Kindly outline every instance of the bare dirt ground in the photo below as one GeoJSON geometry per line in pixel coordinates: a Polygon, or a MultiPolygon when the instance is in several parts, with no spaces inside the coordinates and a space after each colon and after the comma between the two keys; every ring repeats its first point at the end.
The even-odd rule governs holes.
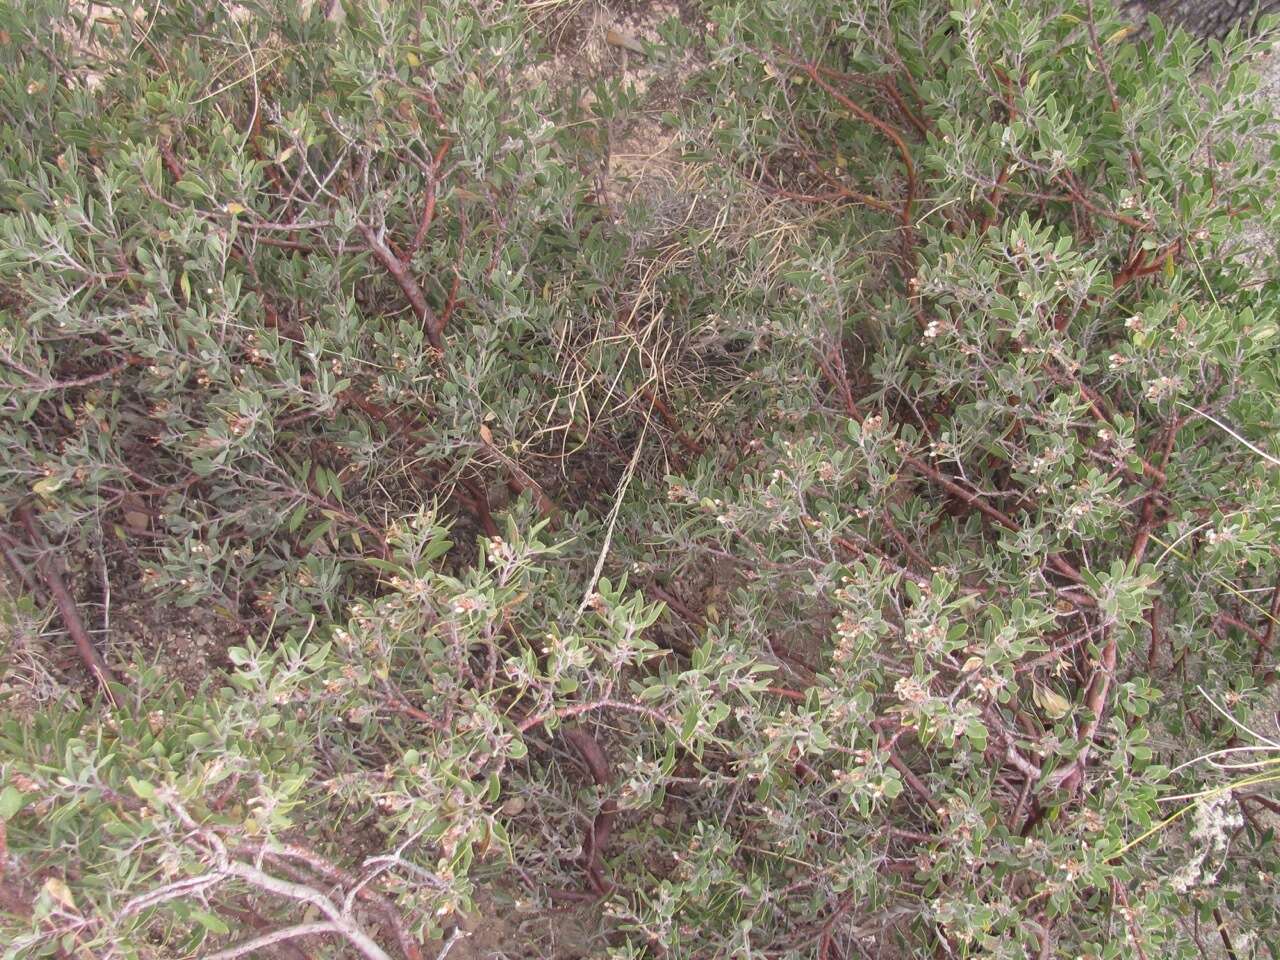
{"type": "Polygon", "coordinates": [[[675,133],[663,119],[663,114],[676,108],[685,91],[685,81],[701,65],[699,45],[682,43],[680,37],[700,38],[709,25],[689,0],[569,0],[551,5],[541,20],[552,56],[530,74],[530,82],[547,82],[552,88],[576,94],[579,107],[588,112],[597,98],[592,88],[601,81],[624,84],[639,101],[639,109],[627,110],[625,119],[605,124],[607,140],[606,198],[614,205],[624,205],[642,197],[649,206],[685,201],[681,180],[682,163],[674,150],[675,133]]]}

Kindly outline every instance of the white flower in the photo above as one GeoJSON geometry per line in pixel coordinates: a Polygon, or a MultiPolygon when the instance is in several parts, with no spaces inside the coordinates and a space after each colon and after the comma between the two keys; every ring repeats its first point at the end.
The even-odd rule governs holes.
{"type": "Polygon", "coordinates": [[[928,690],[914,677],[902,677],[895,684],[895,692],[899,699],[906,703],[919,705],[925,703],[929,698],[928,690]]]}
{"type": "Polygon", "coordinates": [[[1154,403],[1174,395],[1178,392],[1181,385],[1180,378],[1166,376],[1162,376],[1148,383],[1146,387],[1145,394],[1148,400],[1154,403]]]}

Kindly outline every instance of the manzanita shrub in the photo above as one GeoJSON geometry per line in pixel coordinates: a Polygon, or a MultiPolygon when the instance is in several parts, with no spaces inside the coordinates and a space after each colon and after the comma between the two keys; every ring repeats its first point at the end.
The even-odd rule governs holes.
{"type": "Polygon", "coordinates": [[[1275,119],[1255,75],[1267,32],[1204,44],[1153,22],[1140,38],[1100,0],[724,0],[685,10],[627,53],[667,73],[665,179],[623,191],[613,154],[650,107],[625,77],[586,89],[547,66],[568,3],[128,3],[25,0],[0,6],[0,509],[12,590],[4,608],[8,711],[0,730],[0,925],[11,957],[437,956],[480,926],[477,955],[656,957],[1277,957],[1275,680],[1280,604],[1275,119]],[[175,681],[160,652],[99,629],[83,601],[98,579],[146,591],[158,609],[197,606],[224,625],[225,666],[196,689],[175,681]],[[85,669],[58,666],[64,628],[85,669]]]}

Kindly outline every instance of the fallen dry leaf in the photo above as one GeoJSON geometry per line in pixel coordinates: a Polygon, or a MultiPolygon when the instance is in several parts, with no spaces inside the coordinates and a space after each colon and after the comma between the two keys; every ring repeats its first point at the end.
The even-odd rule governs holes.
{"type": "Polygon", "coordinates": [[[639,40],[614,28],[610,28],[606,34],[606,42],[611,45],[618,47],[640,54],[645,54],[645,47],[639,40]]]}

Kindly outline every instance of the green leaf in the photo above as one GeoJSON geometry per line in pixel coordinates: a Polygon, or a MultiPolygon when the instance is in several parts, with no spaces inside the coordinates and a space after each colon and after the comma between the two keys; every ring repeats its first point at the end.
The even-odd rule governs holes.
{"type": "Polygon", "coordinates": [[[200,908],[195,908],[190,911],[191,918],[197,922],[206,930],[216,935],[224,935],[230,932],[230,927],[221,919],[212,913],[200,908]]]}
{"type": "Polygon", "coordinates": [[[190,197],[202,199],[208,196],[208,189],[205,184],[197,178],[190,177],[187,177],[174,183],[174,188],[178,191],[190,197]]]}
{"type": "Polygon", "coordinates": [[[333,528],[333,522],[330,518],[313,527],[303,539],[300,544],[304,549],[309,548],[328,533],[333,528]]]}
{"type": "Polygon", "coordinates": [[[66,477],[59,475],[42,478],[42,479],[33,483],[31,488],[34,493],[46,498],[50,497],[64,486],[66,477]]]}
{"type": "Polygon", "coordinates": [[[307,515],[309,508],[307,503],[301,503],[295,508],[290,517],[287,526],[287,530],[290,534],[296,532],[307,515]]]}
{"type": "Polygon", "coordinates": [[[27,795],[10,784],[0,794],[0,820],[6,821],[11,819],[27,804],[27,795]]]}
{"type": "Polygon", "coordinates": [[[697,728],[701,717],[701,706],[694,706],[687,711],[683,722],[681,734],[681,740],[686,742],[690,739],[697,728]]]}

